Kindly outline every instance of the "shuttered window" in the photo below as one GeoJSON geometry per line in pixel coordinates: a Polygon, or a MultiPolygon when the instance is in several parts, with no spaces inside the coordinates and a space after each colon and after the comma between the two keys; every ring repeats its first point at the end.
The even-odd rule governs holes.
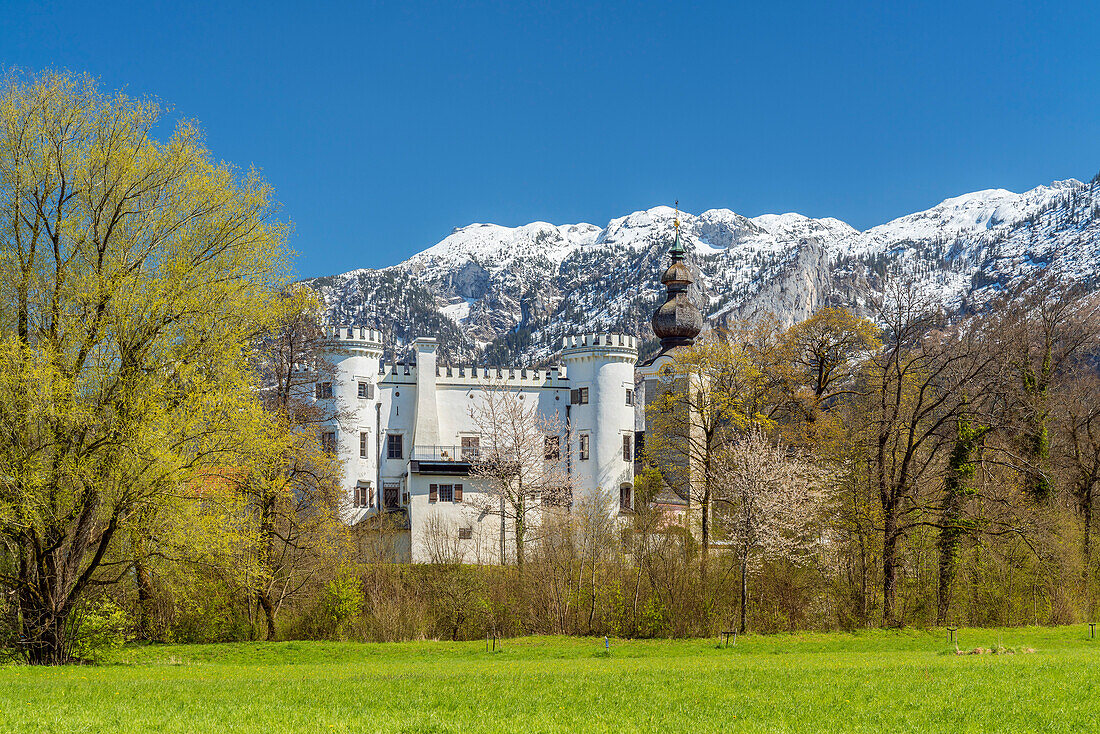
{"type": "Polygon", "coordinates": [[[369,454],[369,433],[365,431],[361,431],[359,435],[360,439],[360,458],[368,458],[369,454]]]}
{"type": "Polygon", "coordinates": [[[329,399],[333,397],[333,390],[331,382],[319,382],[315,384],[316,399],[329,399]]]}
{"type": "Polygon", "coordinates": [[[583,387],[571,390],[571,403],[575,405],[584,404],[588,404],[589,400],[589,387],[583,387]]]}
{"type": "Polygon", "coordinates": [[[632,461],[632,436],[628,435],[623,435],[623,460],[627,462],[632,461]]]}
{"type": "Polygon", "coordinates": [[[583,434],[580,436],[579,447],[579,459],[583,461],[589,459],[590,448],[589,443],[590,439],[588,434],[583,434]]]}
{"type": "Polygon", "coordinates": [[[358,381],[358,398],[369,400],[374,398],[374,385],[368,381],[358,381]]]}
{"type": "Polygon", "coordinates": [[[438,486],[438,498],[439,502],[454,502],[454,485],[443,484],[438,486]]]}
{"type": "Polygon", "coordinates": [[[355,489],[354,506],[359,507],[374,507],[374,498],[370,482],[359,481],[355,489]]]}
{"type": "Polygon", "coordinates": [[[629,406],[634,406],[634,390],[630,388],[626,388],[626,393],[625,404],[629,406]]]}
{"type": "Polygon", "coordinates": [[[430,503],[434,503],[438,501],[438,484],[429,484],[429,496],[428,500],[430,503]]]}

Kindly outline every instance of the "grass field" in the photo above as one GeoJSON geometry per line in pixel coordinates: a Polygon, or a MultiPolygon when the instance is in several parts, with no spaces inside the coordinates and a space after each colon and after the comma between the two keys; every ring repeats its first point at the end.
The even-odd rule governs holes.
{"type": "Polygon", "coordinates": [[[611,656],[605,656],[603,639],[529,638],[505,641],[501,652],[486,652],[484,643],[357,644],[304,642],[132,647],[120,651],[109,665],[56,668],[0,666],[0,730],[24,732],[322,732],[419,731],[423,732],[520,731],[987,731],[1100,732],[1100,641],[1087,641],[1085,626],[994,630],[959,630],[962,647],[1034,647],[1033,654],[956,656],[942,633],[916,631],[748,636],[729,648],[717,649],[714,640],[666,641],[611,641],[611,656]]]}

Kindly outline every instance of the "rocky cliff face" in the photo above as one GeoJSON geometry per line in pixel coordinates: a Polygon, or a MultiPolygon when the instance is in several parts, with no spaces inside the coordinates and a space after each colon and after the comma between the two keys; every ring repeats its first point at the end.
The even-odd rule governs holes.
{"type": "MultiPolygon", "coordinates": [[[[692,295],[712,326],[771,312],[787,323],[807,317],[824,304],[862,309],[888,276],[901,275],[920,280],[951,309],[973,308],[992,293],[1045,268],[1063,277],[1093,283],[1100,277],[1100,175],[1091,182],[1061,181],[1019,194],[1000,189],[975,192],[861,232],[834,218],[813,219],[794,213],[747,218],[725,209],[681,215],[681,233],[696,280],[692,295]]],[[[513,228],[481,223],[459,228],[441,242],[397,265],[380,270],[364,269],[308,281],[323,295],[331,319],[380,328],[398,351],[419,334],[438,337],[443,358],[501,363],[543,362],[552,359],[564,334],[613,329],[641,337],[644,352],[655,347],[648,319],[662,295],[659,282],[673,234],[674,209],[661,206],[612,220],[603,228],[589,224],[555,225],[539,222],[513,228]]]]}

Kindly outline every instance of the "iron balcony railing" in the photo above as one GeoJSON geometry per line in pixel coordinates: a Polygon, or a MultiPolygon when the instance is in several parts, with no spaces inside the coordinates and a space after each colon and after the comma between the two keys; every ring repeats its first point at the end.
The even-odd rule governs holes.
{"type": "Polygon", "coordinates": [[[520,452],[514,449],[506,450],[495,450],[486,446],[437,445],[433,446],[415,446],[411,453],[411,459],[418,462],[429,463],[448,462],[472,464],[482,462],[515,462],[520,460],[520,452]]]}
{"type": "Polygon", "coordinates": [[[427,462],[457,462],[472,463],[478,461],[481,454],[480,448],[476,446],[446,445],[438,445],[436,446],[420,446],[413,449],[411,459],[416,461],[427,462]]]}

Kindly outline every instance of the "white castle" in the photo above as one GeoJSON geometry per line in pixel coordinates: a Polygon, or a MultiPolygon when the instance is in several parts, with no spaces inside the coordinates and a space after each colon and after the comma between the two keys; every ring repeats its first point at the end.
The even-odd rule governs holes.
{"type": "MultiPolygon", "coordinates": [[[[638,351],[635,337],[619,334],[588,334],[565,339],[560,366],[545,368],[507,368],[439,365],[435,339],[421,338],[414,342],[415,362],[384,364],[381,333],[355,326],[329,326],[326,335],[333,347],[334,383],[319,385],[318,397],[339,400],[346,416],[325,429],[324,440],[342,458],[351,505],[349,522],[355,524],[384,513],[408,531],[408,543],[396,543],[398,560],[430,561],[429,533],[454,533],[459,556],[466,561],[500,561],[501,518],[480,510],[486,505],[471,495],[486,491],[474,471],[481,436],[470,406],[485,399],[487,388],[512,391],[562,430],[553,440],[570,453],[566,463],[573,500],[594,499],[597,491],[613,497],[619,508],[630,510],[632,498],[635,436],[634,377],[638,351]]],[[[510,530],[503,533],[506,548],[512,545],[510,530]]]]}
{"type": "MultiPolygon", "coordinates": [[[[597,501],[615,515],[633,510],[636,443],[636,367],[639,346],[634,336],[613,333],[574,335],[564,339],[559,365],[546,368],[508,368],[439,365],[435,338],[418,338],[414,343],[415,361],[384,364],[381,332],[357,326],[329,326],[325,335],[333,350],[334,383],[318,383],[317,398],[339,400],[346,416],[324,429],[323,442],[343,460],[352,525],[386,517],[395,530],[390,555],[398,561],[429,562],[442,532],[455,560],[496,563],[513,559],[513,535],[499,516],[485,510],[486,487],[475,471],[481,438],[472,407],[485,400],[488,389],[508,389],[560,429],[558,437],[544,437],[563,452],[572,502],[597,501]]],[[[702,328],[702,319],[687,295],[692,280],[685,265],[677,221],[670,266],[662,278],[668,297],[653,315],[652,326],[661,343],[660,353],[637,369],[646,398],[660,389],[658,375],[676,349],[691,344],[702,328]]],[[[688,499],[666,490],[657,501],[671,507],[686,505],[688,499]]]]}

